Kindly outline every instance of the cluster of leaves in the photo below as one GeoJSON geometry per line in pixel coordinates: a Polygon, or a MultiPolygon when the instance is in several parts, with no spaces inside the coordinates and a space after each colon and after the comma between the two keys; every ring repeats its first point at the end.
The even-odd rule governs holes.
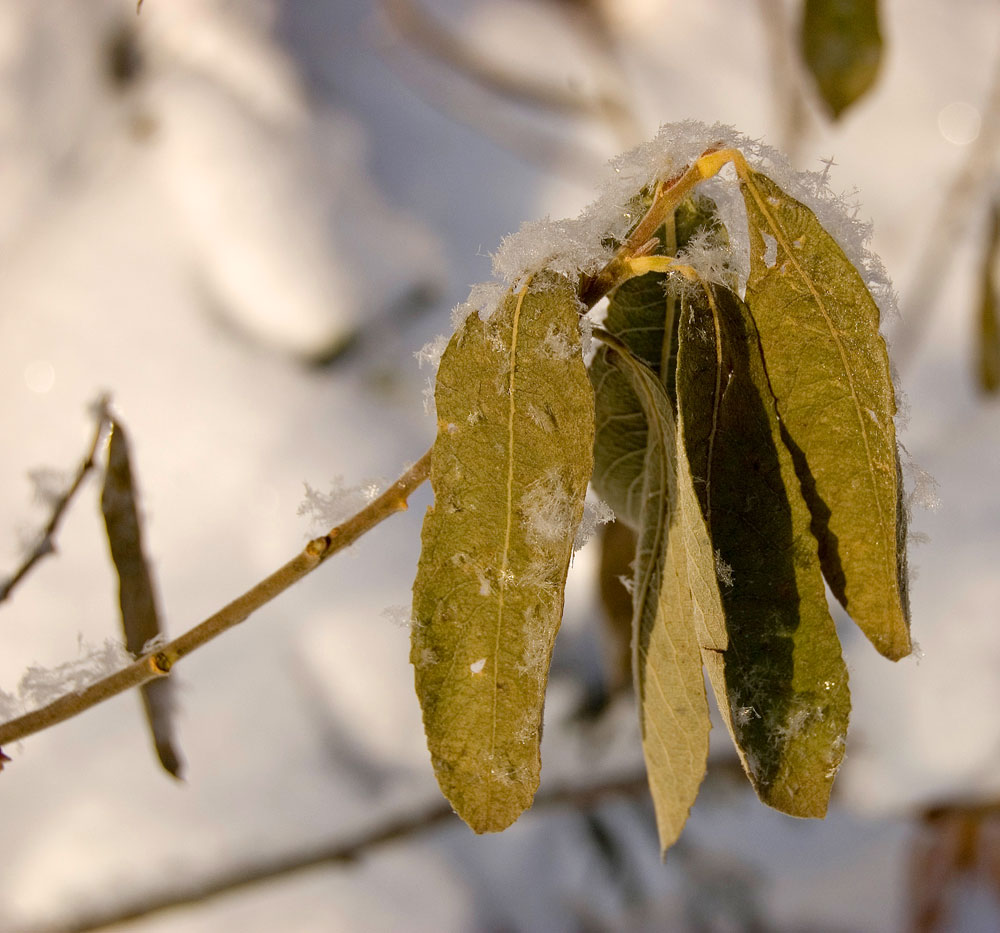
{"type": "Polygon", "coordinates": [[[635,250],[633,233],[599,274],[573,281],[548,271],[525,274],[488,320],[472,313],[454,334],[442,358],[436,384],[438,431],[430,468],[435,500],[424,521],[422,554],[414,587],[412,660],[434,769],[445,796],[475,832],[502,830],[529,806],[539,781],[543,693],[588,481],[637,534],[633,587],[633,670],[647,770],[663,848],[678,838],[705,772],[710,724],[703,668],[750,780],[763,802],[796,816],[823,816],[843,752],[849,711],[847,676],[823,581],[883,655],[896,660],[911,651],[906,588],[905,523],[894,421],[895,397],[876,304],[858,271],[812,211],[730,149],[706,151],[687,171],[634,194],[655,234],[635,250]],[[735,168],[749,229],[749,275],[742,298],[723,264],[686,264],[685,256],[725,253],[729,234],[713,201],[694,187],[731,162],[735,168]],[[581,351],[578,316],[595,297],[594,281],[605,282],[610,304],[589,373],[581,351]]]}

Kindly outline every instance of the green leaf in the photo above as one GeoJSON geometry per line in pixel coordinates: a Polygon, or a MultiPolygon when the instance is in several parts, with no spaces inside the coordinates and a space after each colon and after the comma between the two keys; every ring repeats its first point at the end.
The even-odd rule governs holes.
{"type": "MultiPolygon", "coordinates": [[[[611,507],[617,518],[636,530],[640,522],[643,464],[646,446],[646,424],[641,405],[624,373],[608,363],[605,349],[600,347],[589,369],[596,399],[595,469],[592,482],[596,491],[611,507]]],[[[650,273],[625,281],[610,297],[604,329],[622,341],[630,353],[660,377],[673,405],[677,295],[668,288],[668,277],[660,273],[650,273]]],[[[686,247],[696,234],[707,234],[717,240],[726,236],[716,216],[714,202],[699,196],[683,201],[662,233],[662,253],[672,255],[686,247]]]]}
{"type": "MultiPolygon", "coordinates": [[[[127,650],[138,658],[145,645],[161,633],[152,576],[143,550],[141,528],[127,436],[121,422],[113,423],[109,444],[108,461],[101,498],[101,506],[111,553],[119,578],[119,601],[127,650]]],[[[181,777],[182,763],[176,750],[173,734],[173,683],[167,678],[142,685],[141,694],[158,758],[166,771],[175,777],[181,777]]]]}
{"type": "Polygon", "coordinates": [[[741,300],[726,289],[714,288],[691,300],[680,317],[677,389],[682,442],[689,460],[695,493],[715,549],[713,569],[719,578],[729,642],[728,650],[704,652],[710,680],[751,782],[765,803],[796,816],[821,816],[825,813],[833,778],[843,754],[850,705],[846,670],[828,607],[807,506],[802,496],[791,455],[784,446],[754,324],[741,300]]]}
{"type": "Polygon", "coordinates": [[[713,628],[717,639],[710,645],[715,651],[726,647],[717,587],[712,604],[696,604],[690,580],[692,575],[701,583],[705,573],[714,580],[714,562],[707,532],[696,504],[693,511],[685,510],[685,502],[694,503],[693,494],[685,500],[680,485],[691,486],[684,456],[679,454],[674,414],[664,387],[654,373],[632,356],[624,345],[610,337],[607,360],[628,379],[649,424],[643,475],[642,510],[633,589],[634,672],[644,752],[661,845],[664,851],[679,837],[706,771],[710,725],[701,656],[707,629],[713,628]]]}
{"type": "Polygon", "coordinates": [[[879,311],[861,276],[809,209],[790,197],[765,175],[747,170],[741,184],[748,215],[751,266],[745,297],[759,333],[768,376],[781,420],[782,439],[791,452],[806,501],[810,508],[823,571],[835,596],[882,654],[895,660],[911,652],[905,558],[905,529],[894,422],[896,407],[886,345],[879,332],[879,311]]]}
{"type": "Polygon", "coordinates": [[[472,314],[448,344],[438,372],[436,394],[439,429],[433,450],[431,480],[436,500],[425,516],[420,562],[414,587],[412,657],[432,762],[442,790],[462,818],[477,832],[499,831],[510,825],[531,802],[539,781],[542,710],[551,651],[561,617],[566,574],[591,472],[594,423],[593,393],[581,356],[577,299],[568,281],[545,275],[511,296],[487,322],[472,314]]]}
{"type": "Polygon", "coordinates": [[[985,393],[994,394],[1000,391],[1000,312],[998,308],[998,293],[1000,286],[996,279],[995,270],[1000,263],[1000,204],[996,204],[991,213],[991,225],[987,248],[983,260],[978,328],[977,352],[978,360],[978,379],[980,387],[985,393]]]}
{"type": "Polygon", "coordinates": [[[805,0],[801,37],[803,58],[815,81],[822,97],[836,119],[872,87],[879,71],[883,43],[879,25],[877,0],[805,0]]]}

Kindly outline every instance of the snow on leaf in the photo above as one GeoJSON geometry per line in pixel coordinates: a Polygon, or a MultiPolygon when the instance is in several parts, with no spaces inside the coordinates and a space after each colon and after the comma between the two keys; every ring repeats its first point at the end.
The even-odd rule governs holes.
{"type": "Polygon", "coordinates": [[[486,321],[475,314],[467,316],[443,355],[437,377],[436,400],[440,429],[433,449],[431,481],[436,500],[425,516],[420,560],[414,590],[411,656],[432,760],[441,789],[463,819],[478,833],[506,829],[530,804],[539,781],[542,708],[552,646],[561,618],[566,575],[592,469],[593,395],[579,350],[578,302],[569,282],[544,273],[529,281],[486,321]],[[544,345],[555,335],[577,350],[570,358],[550,353],[544,345]],[[537,410],[545,411],[545,424],[539,424],[537,410]]]}
{"type": "Polygon", "coordinates": [[[681,317],[678,337],[677,398],[682,441],[690,464],[693,489],[712,538],[704,576],[721,592],[729,643],[727,650],[703,653],[712,687],[751,781],[763,802],[796,816],[823,816],[834,776],[843,754],[849,708],[846,669],[827,602],[808,512],[790,454],[785,447],[752,320],[742,302],[729,290],[712,288],[681,317]]]}
{"type": "Polygon", "coordinates": [[[746,291],[746,301],[758,330],[786,446],[791,450],[803,492],[810,509],[824,574],[839,601],[883,655],[896,660],[911,651],[905,559],[905,524],[894,421],[896,406],[886,345],[879,332],[879,310],[858,271],[811,211],[762,174],[748,169],[741,181],[751,236],[751,269],[746,291]],[[765,235],[773,236],[777,245],[774,266],[765,264],[765,235]]]}

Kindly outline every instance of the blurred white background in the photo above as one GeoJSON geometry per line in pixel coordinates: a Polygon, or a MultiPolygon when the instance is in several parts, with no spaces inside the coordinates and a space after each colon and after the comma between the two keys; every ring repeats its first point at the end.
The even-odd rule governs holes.
{"type": "MultiPolygon", "coordinates": [[[[823,117],[792,56],[799,3],[651,0],[421,0],[478,63],[578,98],[607,97],[606,107],[573,116],[506,98],[447,65],[403,6],[319,0],[146,0],[138,18],[132,0],[0,0],[0,431],[0,568],[13,570],[46,509],[34,502],[29,469],[74,469],[91,431],[86,406],[105,389],[131,432],[150,552],[169,634],[178,635],[292,556],[312,530],[296,513],[304,484],[389,482],[433,439],[413,351],[449,327],[449,310],[490,273],[489,252],[524,220],[574,215],[593,198],[605,160],[675,120],[721,121],[790,151],[802,169],[833,157],[832,187],[856,191],[879,253],[901,293],[902,318],[886,322],[910,410],[901,442],[939,485],[940,509],[914,512],[914,528],[930,538],[913,552],[913,629],[923,656],[891,665],[844,626],[854,706],[848,755],[827,822],[801,823],[768,810],[726,777],[709,781],[677,850],[659,864],[651,814],[640,799],[615,799],[586,814],[567,807],[529,813],[502,837],[476,838],[459,822],[377,849],[353,865],[322,867],[124,925],[131,930],[895,930],[908,922],[907,858],[922,833],[915,817],[930,804],[1000,800],[1000,574],[996,573],[1000,519],[1000,409],[976,390],[973,362],[977,293],[989,198],[998,194],[1000,12],[991,0],[892,0],[881,5],[887,53],[876,88],[835,125],[823,117]],[[950,191],[969,160],[966,190],[950,191]]],[[[184,783],[166,777],[152,755],[137,695],[126,695],[13,747],[0,780],[0,930],[67,929],[74,919],[376,827],[437,801],[407,659],[406,613],[428,489],[397,516],[237,629],[198,652],[177,669],[184,783]]],[[[57,549],[0,609],[0,687],[12,694],[28,665],[56,666],[117,633],[117,594],[92,478],[60,531],[57,549]]],[[[576,556],[547,708],[542,789],[637,772],[641,752],[628,701],[593,726],[578,721],[599,621],[593,544],[576,556]]],[[[971,884],[953,905],[949,929],[996,930],[1000,905],[971,884]]]]}

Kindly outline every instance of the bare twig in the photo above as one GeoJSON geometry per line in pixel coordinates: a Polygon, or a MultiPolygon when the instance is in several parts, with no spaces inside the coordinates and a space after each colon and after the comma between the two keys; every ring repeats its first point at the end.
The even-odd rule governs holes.
{"type": "Polygon", "coordinates": [[[21,739],[64,721],[111,697],[169,673],[173,665],[196,649],[238,624],[389,516],[406,509],[409,496],[429,475],[430,455],[429,451],[372,503],[325,535],[312,540],[301,553],[245,593],[193,628],[155,651],[139,658],[132,664],[76,693],[70,693],[37,710],[0,725],[0,746],[21,739]]]}
{"type": "Polygon", "coordinates": [[[1000,142],[1000,55],[998,55],[992,86],[985,104],[979,136],[969,146],[966,158],[953,178],[929,227],[913,278],[904,295],[903,316],[892,337],[892,354],[897,367],[904,369],[913,363],[946,280],[947,273],[961,238],[962,228],[974,206],[976,197],[991,174],[995,173],[1000,142]]]}
{"type": "Polygon", "coordinates": [[[94,468],[94,460],[99,443],[110,422],[108,409],[109,399],[103,396],[95,403],[95,412],[96,424],[92,440],[77,470],[75,477],[66,491],[55,500],[50,518],[40,533],[34,546],[24,561],[7,580],[0,584],[0,603],[4,602],[15,588],[28,574],[38,562],[55,551],[54,537],[71,502],[87,475],[94,468]]]}
{"type": "MultiPolygon", "coordinates": [[[[234,867],[211,878],[140,897],[102,913],[97,913],[57,926],[61,933],[80,933],[110,927],[166,910],[198,903],[243,889],[265,880],[273,880],[313,868],[353,862],[382,846],[410,838],[448,824],[459,824],[450,804],[442,800],[410,816],[392,819],[349,840],[339,840],[234,867]]],[[[611,797],[641,795],[649,788],[645,772],[584,787],[570,787],[539,793],[534,800],[533,810],[561,806],[571,806],[577,809],[589,809],[611,797]]]]}

